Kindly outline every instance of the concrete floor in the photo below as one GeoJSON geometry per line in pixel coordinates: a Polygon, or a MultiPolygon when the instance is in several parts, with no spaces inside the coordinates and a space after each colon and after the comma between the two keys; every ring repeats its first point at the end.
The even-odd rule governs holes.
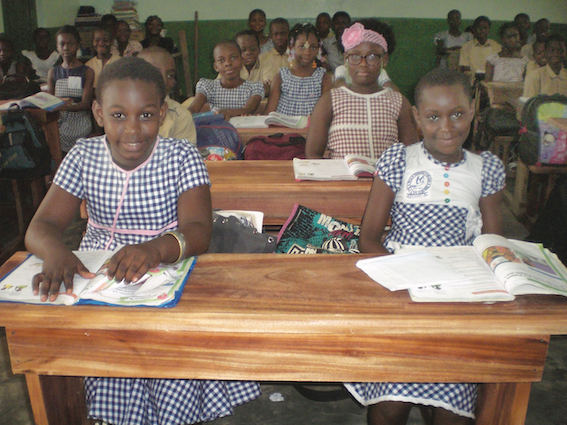
{"type": "MultiPolygon", "coordinates": [[[[362,425],[366,423],[366,409],[361,407],[351,398],[333,402],[317,402],[309,400],[300,395],[290,383],[271,383],[262,383],[262,396],[255,401],[235,409],[234,415],[210,423],[217,425],[244,425],[259,424],[282,425],[286,424],[339,425],[362,425]]],[[[552,337],[542,381],[532,385],[526,425],[567,425],[567,336],[552,337]]],[[[14,376],[11,372],[4,330],[0,327],[0,425],[34,425],[26,389],[24,376],[14,376]]],[[[506,237],[522,239],[528,234],[506,207],[504,211],[506,237]]],[[[69,232],[68,241],[71,246],[77,244],[81,234],[82,222],[78,222],[69,232]]],[[[422,423],[418,410],[414,409],[407,425],[417,425],[422,423]]]]}

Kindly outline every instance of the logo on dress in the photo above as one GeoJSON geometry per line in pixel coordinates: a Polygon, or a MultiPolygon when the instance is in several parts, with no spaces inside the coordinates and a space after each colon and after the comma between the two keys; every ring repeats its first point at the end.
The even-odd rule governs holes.
{"type": "Polygon", "coordinates": [[[431,187],[432,181],[432,177],[428,172],[424,171],[420,171],[411,175],[407,182],[407,198],[420,198],[428,196],[427,190],[431,187]]]}

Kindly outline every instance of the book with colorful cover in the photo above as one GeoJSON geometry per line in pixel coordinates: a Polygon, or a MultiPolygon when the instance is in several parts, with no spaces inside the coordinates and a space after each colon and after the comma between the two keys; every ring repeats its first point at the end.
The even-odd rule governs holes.
{"type": "Polygon", "coordinates": [[[157,268],[149,270],[138,282],[128,284],[109,279],[105,275],[109,261],[115,251],[94,250],[96,251],[73,251],[89,270],[96,270],[96,276],[90,280],[77,275],[73,278],[73,295],[66,294],[62,283],[60,293],[54,302],[41,302],[39,295],[34,295],[32,289],[32,280],[35,275],[41,272],[43,261],[32,254],[15,269],[0,281],[0,301],[38,304],[47,305],[76,305],[93,304],[119,306],[142,306],[168,308],[173,307],[178,303],[186,283],[197,259],[196,257],[190,257],[176,264],[160,264],[157,268]]]}
{"type": "Polygon", "coordinates": [[[0,106],[0,110],[9,110],[15,103],[22,108],[29,107],[34,107],[43,109],[47,111],[52,111],[61,106],[65,104],[65,101],[49,93],[45,92],[39,92],[20,100],[9,101],[5,103],[0,106]]]}

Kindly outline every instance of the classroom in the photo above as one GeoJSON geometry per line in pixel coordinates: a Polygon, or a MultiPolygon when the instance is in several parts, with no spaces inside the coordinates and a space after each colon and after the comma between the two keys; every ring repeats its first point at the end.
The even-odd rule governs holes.
{"type": "MultiPolygon", "coordinates": [[[[57,109],[34,109],[32,116],[42,128],[57,173],[0,178],[0,278],[24,261],[27,250],[51,264],[34,278],[34,294],[47,304],[57,299],[59,283],[68,282],[68,270],[88,276],[70,250],[117,249],[108,269],[111,277],[133,283],[160,262],[176,264],[190,256],[199,257],[179,307],[153,310],[82,306],[49,308],[0,301],[0,423],[8,425],[118,425],[151,419],[151,423],[272,424],[495,424],[561,425],[567,416],[564,395],[567,388],[567,322],[565,297],[526,294],[509,303],[416,303],[409,296],[363,281],[351,255],[332,260],[338,252],[366,256],[390,253],[404,245],[442,246],[469,245],[481,233],[498,233],[510,239],[540,242],[542,225],[552,223],[560,229],[542,243],[555,252],[559,232],[565,231],[558,187],[566,189],[567,163],[560,148],[567,115],[553,115],[555,156],[546,162],[540,154],[515,150],[523,107],[529,103],[522,80],[498,80],[495,64],[475,72],[472,62],[442,71],[438,64],[450,60],[449,48],[441,55],[437,36],[448,28],[448,11],[460,11],[460,29],[473,28],[472,42],[488,16],[487,39],[502,42],[504,53],[491,60],[520,58],[519,49],[507,51],[503,29],[519,14],[528,14],[532,24],[527,34],[515,26],[516,38],[538,42],[533,25],[547,20],[550,44],[562,49],[556,74],[566,73],[567,0],[479,2],[400,0],[393,2],[327,0],[276,2],[208,0],[142,0],[37,0],[23,3],[3,2],[0,8],[0,48],[39,53],[37,28],[46,29],[49,39],[44,51],[61,54],[59,62],[41,77],[30,58],[42,91],[63,98],[57,109]],[[304,144],[299,158],[342,160],[345,154],[332,138],[336,92],[351,91],[360,97],[388,93],[380,108],[396,107],[396,119],[386,123],[386,145],[352,153],[373,158],[371,180],[300,181],[290,161],[211,161],[220,147],[198,145],[211,116],[247,118],[264,110],[311,117],[306,129],[279,128],[283,137],[298,132],[304,144]],[[291,72],[277,71],[268,79],[237,82],[251,92],[240,106],[218,106],[214,86],[224,87],[245,77],[232,76],[231,61],[247,62],[240,39],[252,35],[261,47],[259,35],[239,32],[251,28],[249,12],[262,9],[275,53],[278,41],[269,22],[278,17],[287,25],[285,48],[291,72]],[[266,244],[254,252],[225,247],[217,234],[228,221],[210,210],[236,210],[240,221],[251,227],[255,221],[238,210],[263,211],[263,225],[247,240],[266,244]],[[324,41],[315,29],[317,15],[345,11],[351,16],[338,50],[345,53],[346,77],[338,77],[324,41]],[[127,28],[131,43],[120,44],[119,27],[71,27],[81,20],[129,10],[134,6],[140,26],[127,28]],[[305,113],[297,99],[286,97],[287,79],[312,78],[320,70],[316,98],[305,113]],[[409,170],[427,176],[442,165],[444,188],[432,192],[398,163],[414,167],[427,157],[432,165],[409,170]],[[294,223],[312,219],[328,231],[321,244],[292,235],[294,223]],[[149,205],[143,239],[135,235],[137,217],[117,224],[122,206],[136,214],[135,202],[149,205]],[[490,127],[490,112],[505,110],[519,128],[501,133],[490,127]],[[167,155],[186,157],[191,164],[161,163],[159,173],[142,169],[167,155]],[[423,192],[435,197],[427,213],[412,208],[423,192]],[[318,253],[313,262],[299,254],[266,261],[268,253],[318,253]],[[443,124],[452,126],[450,141],[441,139],[436,117],[437,111],[443,124]],[[98,188],[99,169],[108,174],[112,189],[98,188]],[[438,402],[419,392],[451,392],[438,402]],[[411,397],[371,394],[379,391],[408,391],[411,397]],[[501,87],[508,98],[499,105],[493,98],[501,87]],[[378,63],[386,78],[382,83],[373,70],[378,63]],[[53,398],[70,395],[69,403],[54,403],[53,398]],[[316,296],[323,283],[330,285],[325,296],[316,296]],[[165,31],[151,35],[152,21],[165,31]],[[450,111],[442,103],[448,98],[453,104],[450,111]],[[423,111],[435,104],[436,114],[423,111]],[[451,199],[462,189],[468,195],[451,199]],[[452,227],[464,227],[460,237],[452,227]]],[[[251,156],[250,141],[273,134],[271,129],[236,128],[241,152],[224,151],[224,160],[251,156]]],[[[10,70],[3,65],[2,80],[9,82],[10,70]]]]}

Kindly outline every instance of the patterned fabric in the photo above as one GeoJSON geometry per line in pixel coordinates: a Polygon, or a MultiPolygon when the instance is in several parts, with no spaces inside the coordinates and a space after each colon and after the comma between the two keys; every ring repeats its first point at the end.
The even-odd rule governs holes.
{"type": "Polygon", "coordinates": [[[113,249],[119,244],[137,244],[153,238],[176,225],[177,215],[177,200],[181,193],[198,186],[210,183],[206,168],[197,149],[192,145],[180,140],[159,138],[151,155],[146,162],[133,170],[125,171],[114,164],[105,137],[101,137],[79,140],[75,148],[66,156],[57,173],[54,183],[76,197],[87,200],[87,208],[89,219],[85,235],[80,246],[81,250],[113,249]],[[112,228],[117,212],[116,229],[127,229],[131,231],[158,232],[152,236],[129,233],[111,232],[98,226],[112,228]],[[122,191],[127,187],[125,197],[121,204],[122,191]]]}
{"type": "MultiPolygon", "coordinates": [[[[61,151],[68,152],[79,138],[83,138],[89,136],[92,130],[90,109],[83,111],[61,111],[58,123],[60,135],[61,151]]],[[[67,97],[72,98],[74,102],[80,102],[82,98],[86,72],[88,68],[85,64],[75,68],[67,69],[60,66],[55,67],[53,73],[55,84],[54,95],[58,97],[67,97]],[[82,80],[79,88],[69,88],[69,77],[78,77],[82,80]]]]}
{"type": "MultiPolygon", "coordinates": [[[[87,200],[89,223],[80,248],[84,250],[108,248],[113,249],[119,244],[131,244],[144,242],[158,236],[161,229],[177,227],[177,199],[181,193],[199,185],[210,184],[206,168],[196,148],[182,140],[159,138],[150,157],[136,169],[127,171],[121,169],[113,163],[105,136],[78,141],[74,149],[66,156],[57,173],[54,183],[73,195],[87,200]],[[117,229],[127,229],[131,232],[126,234],[118,232],[112,237],[108,230],[96,228],[91,224],[110,227],[118,211],[117,229]],[[126,195],[120,207],[120,200],[124,190],[126,195]]],[[[100,378],[85,378],[85,389],[90,417],[116,425],[179,425],[213,420],[231,414],[233,407],[254,399],[260,395],[259,384],[252,382],[230,382],[199,380],[100,378]]]]}
{"type": "Polygon", "coordinates": [[[322,47],[327,62],[331,68],[332,72],[339,66],[344,64],[344,58],[343,53],[340,49],[336,37],[330,38],[329,37],[323,40],[322,47]]]}
{"type": "Polygon", "coordinates": [[[345,87],[331,90],[333,118],[330,126],[327,147],[331,153],[331,158],[342,158],[348,154],[357,154],[377,158],[391,145],[399,141],[397,124],[402,104],[402,97],[400,93],[387,88],[369,95],[356,93],[345,87]]]}
{"type": "Polygon", "coordinates": [[[260,53],[263,53],[268,52],[271,50],[275,47],[273,41],[270,37],[267,42],[263,45],[260,48],[260,53]]]}
{"type": "MultiPolygon", "coordinates": [[[[504,187],[505,174],[502,162],[494,155],[485,151],[479,156],[463,150],[463,159],[455,164],[447,164],[437,161],[426,151],[423,142],[406,147],[399,143],[386,150],[378,162],[376,174],[397,194],[392,209],[392,228],[387,237],[387,241],[395,241],[402,244],[432,246],[470,245],[472,241],[464,236],[468,211],[478,209],[478,200],[497,192],[504,187]]],[[[443,408],[461,416],[473,418],[477,394],[477,384],[459,383],[350,383],[344,385],[362,405],[375,404],[382,401],[398,401],[414,403],[443,408]]]]}
{"type": "Polygon", "coordinates": [[[233,414],[233,408],[256,398],[260,395],[260,388],[258,384],[250,382],[197,380],[133,379],[121,378],[85,378],[85,392],[89,409],[89,416],[116,425],[183,425],[210,421],[233,414]]]}
{"type": "Polygon", "coordinates": [[[324,68],[319,67],[315,69],[312,75],[304,78],[293,75],[289,68],[280,68],[281,86],[281,93],[277,108],[277,112],[287,115],[294,116],[306,116],[311,114],[315,105],[321,96],[322,90],[322,81],[326,72],[324,68]]]}
{"type": "Polygon", "coordinates": [[[530,61],[527,57],[512,58],[500,57],[499,54],[494,54],[487,57],[487,62],[494,66],[494,70],[493,81],[506,82],[519,82],[523,81],[527,63],[530,61]]]}
{"type": "Polygon", "coordinates": [[[210,105],[212,111],[217,111],[221,109],[234,109],[244,107],[248,101],[252,96],[257,95],[264,98],[264,90],[262,82],[244,81],[239,87],[227,89],[222,87],[220,79],[216,80],[201,78],[197,84],[196,89],[196,93],[203,93],[210,105]]]}
{"type": "Polygon", "coordinates": [[[7,77],[17,75],[17,61],[13,59],[5,75],[1,66],[0,68],[0,83],[2,83],[4,78],[7,77]]]}
{"type": "MultiPolygon", "coordinates": [[[[143,50],[143,48],[140,42],[135,40],[129,40],[128,44],[124,50],[122,56],[124,57],[133,56],[137,54],[143,50]]],[[[115,39],[111,47],[111,54],[121,56],[118,46],[118,41],[115,39]]]]}

